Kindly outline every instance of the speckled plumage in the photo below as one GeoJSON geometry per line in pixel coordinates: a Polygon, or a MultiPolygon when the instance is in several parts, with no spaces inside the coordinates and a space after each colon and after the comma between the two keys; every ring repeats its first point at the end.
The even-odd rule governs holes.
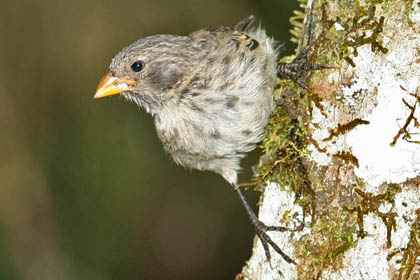
{"type": "Polygon", "coordinates": [[[237,184],[237,174],[240,169],[240,160],[248,152],[254,149],[264,136],[264,129],[273,110],[273,92],[276,80],[276,59],[277,55],[273,40],[268,37],[263,29],[247,30],[236,30],[247,26],[252,17],[236,25],[236,29],[223,27],[215,30],[200,30],[192,33],[187,36],[159,35],[143,38],[124,49],[114,58],[110,66],[110,72],[117,76],[127,76],[139,81],[137,85],[129,91],[121,93],[124,97],[138,104],[154,116],[157,133],[165,148],[177,163],[188,168],[213,171],[221,175],[232,185],[237,184]],[[130,65],[137,60],[144,60],[145,66],[141,72],[135,73],[130,69],[130,65]]]}

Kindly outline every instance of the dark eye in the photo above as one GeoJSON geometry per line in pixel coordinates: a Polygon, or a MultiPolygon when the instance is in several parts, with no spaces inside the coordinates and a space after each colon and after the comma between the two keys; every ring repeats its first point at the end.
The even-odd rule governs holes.
{"type": "Polygon", "coordinates": [[[135,72],[138,72],[142,70],[144,68],[145,64],[143,61],[140,60],[135,62],[131,65],[131,69],[135,72]]]}

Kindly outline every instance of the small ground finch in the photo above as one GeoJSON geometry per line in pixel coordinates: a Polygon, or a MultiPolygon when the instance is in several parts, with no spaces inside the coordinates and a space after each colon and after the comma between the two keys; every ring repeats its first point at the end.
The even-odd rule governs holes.
{"type": "MultiPolygon", "coordinates": [[[[206,29],[193,32],[187,36],[157,35],[140,39],[124,49],[114,57],[107,73],[99,83],[95,98],[119,94],[143,108],[153,116],[158,136],[163,143],[165,149],[172,157],[176,163],[188,168],[213,171],[224,177],[233,187],[237,186],[237,175],[240,169],[240,160],[249,152],[256,148],[256,144],[264,138],[264,131],[274,107],[273,96],[277,75],[295,80],[305,88],[298,75],[301,71],[319,69],[319,65],[312,66],[298,61],[277,66],[277,49],[272,39],[268,37],[262,28],[249,28],[255,17],[250,16],[231,28],[222,27],[214,30],[206,29]]],[[[270,259],[269,244],[289,263],[296,263],[276,245],[266,233],[268,231],[286,231],[284,227],[266,226],[257,218],[239,188],[235,188],[249,215],[254,228],[264,247],[267,258],[270,259]]],[[[307,48],[299,58],[301,60],[306,56],[307,48]]]]}

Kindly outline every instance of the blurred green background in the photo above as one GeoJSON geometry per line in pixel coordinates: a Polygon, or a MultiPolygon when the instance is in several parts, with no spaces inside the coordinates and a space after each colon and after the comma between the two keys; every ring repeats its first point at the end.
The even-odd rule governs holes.
{"type": "MultiPolygon", "coordinates": [[[[40,279],[44,280],[71,279],[232,279],[241,269],[251,252],[253,232],[247,216],[239,200],[228,184],[218,175],[206,172],[187,171],[175,165],[164,152],[155,132],[150,115],[117,97],[97,100],[92,99],[97,84],[107,68],[113,56],[123,47],[141,37],[159,33],[185,34],[204,27],[231,26],[252,12],[272,36],[286,43],[283,54],[290,54],[295,47],[289,41],[289,18],[298,5],[293,0],[214,0],[210,1],[184,0],[59,1],[30,1],[3,1],[0,5],[0,134],[0,279],[40,279]]],[[[258,152],[253,152],[244,162],[243,182],[251,177],[250,167],[258,161],[258,152]]],[[[249,201],[255,206],[258,194],[248,190],[249,201]]]]}

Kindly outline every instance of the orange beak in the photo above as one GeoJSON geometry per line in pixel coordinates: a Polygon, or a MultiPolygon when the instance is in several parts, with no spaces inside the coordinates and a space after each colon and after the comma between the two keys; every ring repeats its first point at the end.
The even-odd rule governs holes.
{"type": "Polygon", "coordinates": [[[138,81],[133,79],[127,78],[123,78],[113,77],[110,73],[106,73],[103,77],[99,83],[96,92],[94,96],[94,98],[100,98],[115,95],[131,89],[137,82],[138,81]]]}

